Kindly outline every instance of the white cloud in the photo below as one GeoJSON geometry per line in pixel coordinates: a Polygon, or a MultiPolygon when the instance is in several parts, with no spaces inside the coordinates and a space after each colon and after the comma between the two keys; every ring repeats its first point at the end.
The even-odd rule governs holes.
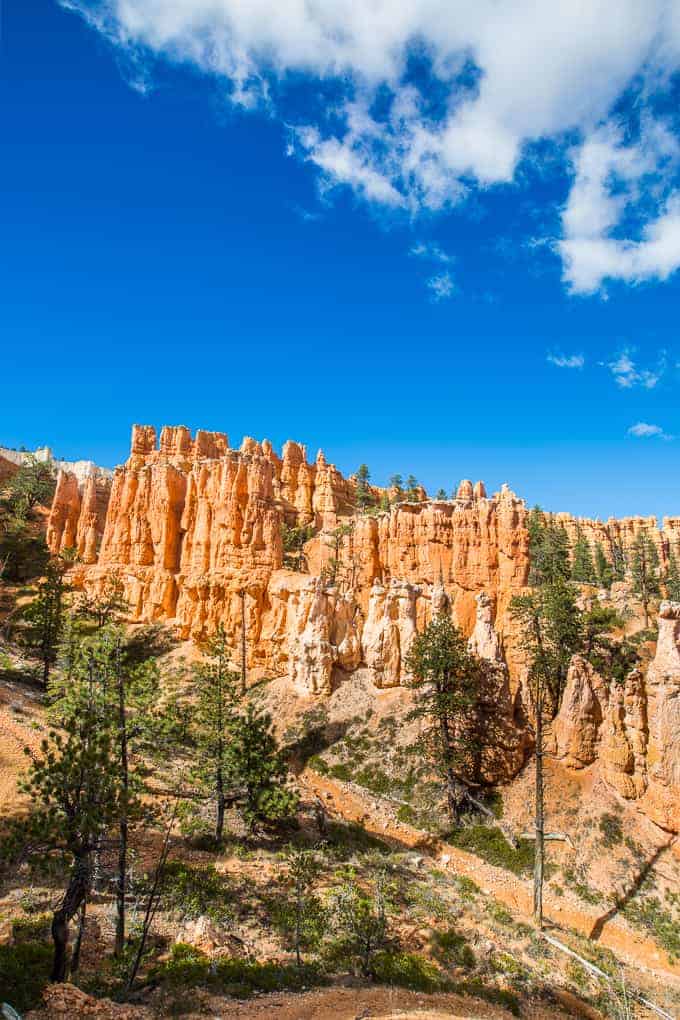
{"type": "Polygon", "coordinates": [[[294,152],[317,169],[323,189],[346,186],[370,203],[411,214],[459,203],[477,191],[513,182],[529,143],[553,141],[551,159],[570,137],[573,184],[563,213],[562,232],[554,245],[563,260],[565,285],[575,293],[595,293],[611,278],[633,283],[669,277],[680,265],[680,192],[677,188],[678,146],[672,131],[645,109],[648,92],[667,90],[671,74],[680,67],[680,0],[617,0],[614,12],[611,0],[503,0],[370,0],[247,0],[60,0],[64,6],[77,10],[126,53],[133,66],[147,69],[157,58],[189,66],[224,84],[231,101],[245,108],[263,108],[292,128],[294,152]],[[633,82],[641,83],[642,129],[639,137],[624,133],[611,111],[633,82]],[[301,124],[286,85],[309,83],[306,122],[301,124]],[[427,68],[420,76],[412,73],[414,53],[427,68]],[[636,226],[629,226],[625,216],[633,209],[640,213],[636,226]]]}
{"type": "Polygon", "coordinates": [[[638,422],[628,429],[629,434],[637,438],[661,438],[667,440],[674,438],[666,433],[660,426],[643,422],[638,422]]]}
{"type": "Polygon", "coordinates": [[[431,292],[432,299],[436,302],[448,299],[453,296],[455,289],[455,285],[449,272],[445,271],[432,277],[427,280],[427,286],[431,292]]]}
{"type": "Polygon", "coordinates": [[[559,368],[576,369],[582,369],[585,363],[585,357],[581,354],[566,355],[555,353],[547,353],[547,361],[559,368]]]}
{"type": "Polygon", "coordinates": [[[563,260],[565,281],[573,292],[586,294],[598,291],[606,279],[619,279],[633,284],[656,278],[663,280],[680,267],[680,193],[672,187],[680,160],[680,145],[665,124],[644,118],[639,140],[635,144],[625,142],[622,128],[611,123],[596,128],[572,153],[574,180],[562,217],[564,238],[556,244],[563,260]],[[626,214],[643,214],[646,219],[637,238],[621,236],[620,226],[626,214]]]}
{"type": "Polygon", "coordinates": [[[455,256],[445,252],[437,243],[416,242],[411,248],[409,252],[412,256],[430,261],[437,262],[444,264],[452,264],[455,260],[455,256]]]}
{"type": "Polygon", "coordinates": [[[606,365],[610,370],[616,383],[622,388],[628,389],[638,386],[647,389],[653,389],[661,379],[666,369],[666,357],[665,352],[661,352],[657,367],[653,369],[640,369],[632,358],[633,350],[625,349],[606,365]]]}

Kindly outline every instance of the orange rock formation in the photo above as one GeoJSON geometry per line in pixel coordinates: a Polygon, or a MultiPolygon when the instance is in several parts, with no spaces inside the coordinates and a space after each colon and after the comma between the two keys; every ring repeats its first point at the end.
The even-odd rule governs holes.
{"type": "MultiPolygon", "coordinates": [[[[526,504],[506,487],[490,497],[481,482],[462,481],[453,500],[428,500],[423,492],[382,512],[356,515],[356,483],[327,462],[321,451],[310,464],[304,447],[287,441],[279,458],[269,442],[245,438],[239,450],[230,449],[226,434],[165,427],[158,443],[152,426],[133,426],[130,458],[109,480],[93,475],[80,482],[74,474],[61,471],[48,526],[48,542],[53,553],[75,545],[82,562],[74,572],[74,582],[94,591],[113,570],[122,578],[132,621],[168,621],[183,639],[205,637],[221,623],[238,649],[243,599],[250,675],[288,676],[297,690],[315,695],[327,692],[348,673],[363,665],[378,689],[402,684],[410,641],[445,596],[458,623],[485,658],[507,661],[511,673],[498,673],[509,713],[520,686],[521,657],[518,653],[508,604],[527,584],[529,563],[526,504]],[[281,525],[310,524],[315,533],[305,547],[305,573],[285,569],[281,525]]],[[[632,674],[624,688],[609,691],[584,660],[574,661],[562,710],[553,730],[559,753],[572,766],[583,767],[600,757],[606,778],[625,796],[639,798],[652,818],[670,827],[680,799],[680,761],[667,748],[677,745],[680,666],[676,632],[680,626],[672,608],[663,611],[657,663],[647,679],[632,674]]],[[[665,519],[661,531],[652,517],[590,522],[558,514],[573,539],[578,528],[591,542],[600,541],[609,557],[617,543],[627,550],[640,529],[649,531],[665,563],[670,543],[680,537],[680,518],[665,519]]]]}

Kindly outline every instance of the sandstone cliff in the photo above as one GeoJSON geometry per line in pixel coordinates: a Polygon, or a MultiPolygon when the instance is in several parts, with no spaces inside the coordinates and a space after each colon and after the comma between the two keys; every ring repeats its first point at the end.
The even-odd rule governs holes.
{"type": "Polygon", "coordinates": [[[664,602],[660,607],[658,640],[655,656],[645,676],[640,670],[631,671],[624,683],[607,684],[585,660],[578,656],[573,658],[560,711],[553,725],[554,751],[570,767],[584,768],[598,761],[604,778],[622,797],[638,802],[641,810],[660,826],[670,831],[680,830],[680,603],[664,602]]]}
{"type": "MultiPolygon", "coordinates": [[[[238,450],[231,449],[226,434],[165,427],[158,440],[153,427],[134,426],[129,460],[108,479],[93,472],[83,478],[61,471],[48,526],[48,542],[53,552],[76,546],[81,560],[74,572],[74,583],[95,591],[113,570],[123,581],[131,621],[168,621],[183,639],[201,639],[222,623],[236,648],[240,647],[242,611],[245,615],[249,675],[286,677],[301,694],[324,695],[356,668],[366,668],[376,690],[404,684],[409,644],[443,598],[480,655],[498,664],[498,712],[513,726],[523,663],[508,605],[527,584],[529,566],[526,504],[506,487],[490,497],[481,482],[463,481],[451,500],[428,500],[423,490],[386,510],[357,515],[357,486],[319,453],[311,463],[301,445],[288,441],[279,457],[269,442],[245,438],[238,450]],[[309,524],[314,536],[305,544],[302,573],[284,567],[282,524],[309,524]]],[[[558,753],[570,767],[586,767],[599,759],[605,777],[624,797],[635,798],[658,823],[672,826],[679,799],[677,740],[680,698],[676,608],[663,609],[657,659],[647,679],[633,673],[622,687],[609,690],[584,660],[575,660],[554,734],[558,753]]],[[[680,534],[680,518],[665,519],[661,530],[653,518],[592,521],[556,515],[573,539],[578,530],[612,557],[616,546],[628,549],[639,530],[647,530],[658,547],[662,563],[680,534]]]]}

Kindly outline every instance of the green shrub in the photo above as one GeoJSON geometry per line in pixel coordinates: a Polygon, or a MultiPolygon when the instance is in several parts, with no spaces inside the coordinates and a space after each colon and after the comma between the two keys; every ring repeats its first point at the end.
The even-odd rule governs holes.
{"type": "Polygon", "coordinates": [[[680,958],[680,926],[671,912],[665,909],[657,897],[652,896],[638,902],[634,901],[626,905],[622,911],[627,920],[639,927],[646,929],[667,952],[672,963],[680,958]]]}
{"type": "Polygon", "coordinates": [[[19,918],[13,921],[12,926],[12,938],[15,943],[20,942],[33,942],[37,941],[46,942],[50,940],[51,936],[51,927],[53,914],[43,913],[32,917],[19,918]]]}
{"type": "Polygon", "coordinates": [[[178,860],[167,863],[164,874],[164,903],[167,908],[181,914],[184,919],[195,919],[202,915],[206,915],[216,923],[226,924],[233,919],[234,910],[227,881],[212,865],[205,867],[194,867],[178,860]]]}
{"type": "Polygon", "coordinates": [[[48,982],[53,953],[51,947],[46,943],[22,941],[15,944],[0,944],[0,997],[20,1012],[26,1011],[39,1005],[42,993],[48,982]]]}
{"type": "Polygon", "coordinates": [[[348,765],[343,762],[342,762],[331,765],[328,771],[331,776],[336,779],[343,782],[348,782],[352,780],[352,774],[348,765]]]}
{"type": "Polygon", "coordinates": [[[621,819],[615,815],[610,813],[604,813],[599,820],[599,827],[602,834],[602,845],[606,848],[612,848],[617,845],[622,843],[624,839],[623,829],[621,819]]]}
{"type": "Polygon", "coordinates": [[[585,871],[581,865],[575,869],[568,867],[563,870],[563,874],[566,884],[570,886],[577,895],[585,902],[595,905],[602,902],[603,896],[598,890],[589,885],[585,871]]]}
{"type": "Polygon", "coordinates": [[[507,926],[514,924],[514,920],[512,915],[504,905],[494,900],[490,900],[486,906],[487,912],[492,919],[499,924],[507,926]]]}
{"type": "Polygon", "coordinates": [[[441,931],[436,931],[434,937],[434,949],[435,955],[444,965],[462,967],[469,969],[474,968],[476,960],[474,952],[465,937],[454,929],[448,929],[441,931]]]}
{"type": "Polygon", "coordinates": [[[329,767],[326,761],[318,754],[315,754],[307,760],[307,766],[321,775],[328,775],[329,771],[329,767]]]}
{"type": "Polygon", "coordinates": [[[448,980],[435,965],[423,957],[412,953],[382,951],[374,955],[371,966],[372,977],[379,983],[405,988],[415,991],[429,993],[446,990],[449,986],[448,980]]]}
{"type": "Polygon", "coordinates": [[[174,987],[192,987],[206,983],[210,972],[210,959],[205,953],[193,946],[183,943],[175,943],[172,948],[170,958],[152,969],[150,973],[151,978],[174,987]]]}
{"type": "Polygon", "coordinates": [[[263,963],[235,958],[220,959],[215,966],[215,981],[223,992],[238,997],[248,997],[257,992],[300,991],[311,986],[323,984],[325,979],[319,967],[311,963],[304,964],[300,967],[275,963],[263,963]]]}
{"type": "Polygon", "coordinates": [[[377,795],[381,795],[389,793],[393,785],[392,781],[388,775],[380,769],[372,766],[367,766],[360,770],[353,779],[356,783],[368,789],[377,795]]]}
{"type": "Polygon", "coordinates": [[[396,814],[397,820],[403,823],[415,826],[418,820],[415,810],[410,805],[404,804],[399,806],[396,814]]]}
{"type": "Polygon", "coordinates": [[[464,875],[455,875],[454,878],[459,891],[462,896],[467,899],[473,899],[480,895],[481,891],[480,887],[471,879],[464,875]]]}
{"type": "Polygon", "coordinates": [[[519,876],[530,874],[534,863],[534,843],[528,840],[520,839],[516,850],[510,846],[498,828],[480,824],[476,824],[453,830],[448,836],[449,841],[458,847],[480,857],[489,864],[506,869],[519,876]]]}
{"type": "Polygon", "coordinates": [[[199,949],[183,943],[176,943],[172,949],[170,959],[155,967],[150,974],[151,979],[174,988],[188,988],[204,985],[229,995],[244,998],[257,992],[298,991],[310,986],[322,984],[324,979],[319,967],[312,964],[306,964],[300,967],[269,962],[262,963],[238,958],[224,958],[214,961],[199,949]]]}

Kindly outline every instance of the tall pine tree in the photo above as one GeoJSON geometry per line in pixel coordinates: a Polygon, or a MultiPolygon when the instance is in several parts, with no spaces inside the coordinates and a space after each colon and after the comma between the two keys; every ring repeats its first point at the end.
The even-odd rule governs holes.
{"type": "Polygon", "coordinates": [[[590,584],[594,584],[596,580],[596,572],[589,543],[578,527],[576,541],[574,546],[571,575],[573,580],[579,583],[590,584]]]}
{"type": "Polygon", "coordinates": [[[645,629],[649,628],[649,610],[652,600],[660,594],[659,569],[659,557],[655,544],[646,531],[639,531],[631,547],[631,573],[634,593],[640,598],[644,613],[645,629]]]}

